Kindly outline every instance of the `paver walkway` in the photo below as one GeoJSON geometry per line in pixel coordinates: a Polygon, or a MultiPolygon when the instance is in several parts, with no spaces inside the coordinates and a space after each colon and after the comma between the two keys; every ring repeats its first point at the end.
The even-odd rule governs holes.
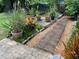
{"type": "Polygon", "coordinates": [[[44,50],[53,53],[54,52],[54,50],[57,44],[58,44],[67,23],[68,22],[68,19],[66,19],[66,17],[61,18],[60,20],[58,21],[56,23],[52,25],[47,30],[45,30],[45,32],[43,32],[43,33],[39,34],[35,38],[32,39],[31,42],[28,42],[27,44],[30,47],[31,46],[31,47],[35,47],[36,48],[44,50]],[[39,38],[39,35],[41,38],[39,38]],[[32,45],[35,44],[34,46],[32,45]],[[34,41],[36,41],[35,43],[34,41]],[[39,41],[39,42],[38,41],[39,41]],[[38,42],[38,43],[37,42],[38,42]]]}
{"type": "Polygon", "coordinates": [[[32,48],[29,48],[16,42],[9,39],[2,39],[4,40],[0,41],[0,59],[50,59],[50,58],[52,55],[48,53],[41,50],[37,50],[32,48]]]}

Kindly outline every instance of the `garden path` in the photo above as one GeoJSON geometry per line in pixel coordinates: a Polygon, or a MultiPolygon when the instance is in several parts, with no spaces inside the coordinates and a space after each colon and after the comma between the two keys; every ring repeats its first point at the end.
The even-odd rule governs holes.
{"type": "Polygon", "coordinates": [[[34,47],[35,48],[44,50],[49,52],[54,53],[54,49],[55,49],[57,44],[58,44],[63,32],[65,28],[65,26],[66,26],[68,21],[67,16],[65,16],[63,17],[57,21],[57,22],[53,24],[48,28],[47,29],[40,33],[36,36],[30,41],[25,45],[28,45],[30,47],[34,47]]]}
{"type": "Polygon", "coordinates": [[[0,41],[0,59],[50,59],[52,56],[51,52],[52,53],[55,52],[59,53],[60,52],[54,50],[56,49],[54,48],[59,47],[59,49],[63,48],[62,44],[58,44],[61,43],[63,41],[66,43],[68,40],[65,39],[70,36],[71,32],[71,30],[73,26],[75,23],[75,22],[69,20],[69,18],[68,20],[66,16],[63,17],[54,24],[53,24],[48,28],[42,32],[40,33],[36,36],[30,41],[28,42],[27,46],[23,45],[12,40],[8,39],[7,38],[0,41]],[[49,53],[50,51],[51,53],[49,53]],[[33,48],[30,48],[31,47],[33,48]],[[44,50],[46,51],[43,51],[44,50]]]}

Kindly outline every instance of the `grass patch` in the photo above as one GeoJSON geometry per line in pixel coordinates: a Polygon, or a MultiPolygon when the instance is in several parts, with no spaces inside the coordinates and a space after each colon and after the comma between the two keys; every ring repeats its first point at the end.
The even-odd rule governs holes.
{"type": "Polygon", "coordinates": [[[11,15],[10,15],[6,13],[0,13],[0,40],[1,40],[6,37],[8,32],[6,31],[2,28],[2,24],[7,23],[9,24],[9,20],[11,20],[11,15]]]}

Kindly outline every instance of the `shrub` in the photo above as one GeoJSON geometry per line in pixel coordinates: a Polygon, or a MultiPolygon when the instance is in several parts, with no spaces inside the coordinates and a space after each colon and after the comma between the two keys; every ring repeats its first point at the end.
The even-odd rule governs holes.
{"type": "MultiPolygon", "coordinates": [[[[14,12],[11,14],[10,12],[10,17],[9,15],[8,17],[6,13],[6,20],[8,22],[2,22],[0,26],[1,28],[5,30],[9,35],[14,28],[14,24],[15,25],[17,21],[22,22],[22,21],[25,17],[24,11],[23,13],[20,9],[19,11],[14,12]]],[[[4,19],[5,21],[5,18],[4,19]]]]}
{"type": "Polygon", "coordinates": [[[78,13],[79,7],[79,1],[77,0],[65,0],[66,10],[67,14],[70,16],[74,16],[78,13]]]}

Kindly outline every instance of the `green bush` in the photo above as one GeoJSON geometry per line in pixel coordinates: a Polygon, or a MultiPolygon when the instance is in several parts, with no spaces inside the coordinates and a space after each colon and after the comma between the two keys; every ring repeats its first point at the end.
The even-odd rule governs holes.
{"type": "Polygon", "coordinates": [[[2,20],[3,19],[5,21],[0,22],[0,28],[1,28],[7,32],[9,35],[13,29],[15,24],[16,24],[17,21],[19,21],[19,22],[24,19],[26,15],[25,14],[23,11],[19,10],[15,12],[14,10],[14,12],[9,14],[10,15],[6,14],[5,16],[3,15],[1,19],[2,20]],[[7,15],[8,15],[8,16],[7,17],[7,15]]]}
{"type": "Polygon", "coordinates": [[[77,14],[75,13],[78,13],[79,7],[79,1],[77,0],[65,0],[66,10],[66,11],[69,16],[73,16],[77,14]]]}
{"type": "Polygon", "coordinates": [[[28,38],[32,36],[30,35],[33,35],[39,31],[44,27],[38,24],[35,24],[34,28],[29,27],[29,26],[24,24],[22,27],[22,31],[23,31],[22,37],[21,37],[17,39],[16,40],[16,41],[21,43],[28,38]]]}

